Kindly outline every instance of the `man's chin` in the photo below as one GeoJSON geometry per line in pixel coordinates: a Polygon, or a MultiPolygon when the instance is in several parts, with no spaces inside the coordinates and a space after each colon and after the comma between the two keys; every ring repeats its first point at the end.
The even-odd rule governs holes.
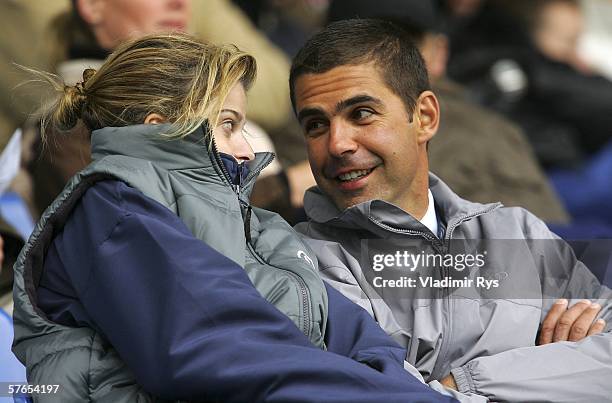
{"type": "Polygon", "coordinates": [[[356,197],[349,197],[351,198],[343,197],[337,197],[333,199],[334,203],[339,210],[342,211],[369,200],[369,198],[364,196],[360,196],[356,197]]]}
{"type": "Polygon", "coordinates": [[[366,189],[355,190],[350,192],[344,191],[340,189],[334,184],[327,183],[323,186],[319,185],[319,189],[328,196],[337,208],[341,211],[345,210],[356,205],[372,199],[371,195],[366,194],[366,189]]]}

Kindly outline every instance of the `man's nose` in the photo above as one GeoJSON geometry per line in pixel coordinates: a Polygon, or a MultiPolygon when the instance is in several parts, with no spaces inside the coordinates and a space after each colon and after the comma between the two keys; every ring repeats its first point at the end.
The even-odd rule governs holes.
{"type": "Polygon", "coordinates": [[[331,122],[329,129],[329,143],[328,147],[330,155],[337,157],[341,157],[347,153],[352,153],[356,151],[358,147],[358,145],[354,138],[354,130],[347,124],[340,122],[331,122]]]}
{"type": "Polygon", "coordinates": [[[240,162],[252,161],[255,157],[254,153],[250,145],[244,136],[245,135],[240,135],[235,137],[233,148],[233,156],[240,162]]]}

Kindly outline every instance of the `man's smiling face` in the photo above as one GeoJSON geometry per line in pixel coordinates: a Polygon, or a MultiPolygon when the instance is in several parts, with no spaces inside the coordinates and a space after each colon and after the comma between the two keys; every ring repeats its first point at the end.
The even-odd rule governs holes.
{"type": "Polygon", "coordinates": [[[410,212],[423,196],[422,191],[424,179],[426,198],[427,174],[426,137],[419,134],[419,119],[413,119],[402,99],[387,86],[377,67],[371,63],[358,65],[344,65],[319,74],[305,74],[298,77],[295,83],[295,102],[298,119],[305,135],[311,168],[318,185],[332,200],[340,210],[368,200],[379,199],[392,203],[410,212]]]}

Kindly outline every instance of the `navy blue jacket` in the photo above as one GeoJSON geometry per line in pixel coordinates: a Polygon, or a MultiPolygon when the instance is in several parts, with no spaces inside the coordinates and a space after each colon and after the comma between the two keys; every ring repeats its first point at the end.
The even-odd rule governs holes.
{"type": "Polygon", "coordinates": [[[39,306],[51,320],[70,326],[90,326],[100,331],[118,351],[145,390],[162,398],[191,400],[218,399],[227,402],[271,401],[278,402],[364,402],[453,401],[418,381],[403,369],[404,350],[385,334],[366,312],[329,286],[329,316],[326,339],[327,351],[316,348],[290,320],[260,296],[242,268],[193,236],[178,217],[161,205],[121,182],[108,180],[96,184],[87,191],[48,250],[40,285],[37,291],[39,306]]]}

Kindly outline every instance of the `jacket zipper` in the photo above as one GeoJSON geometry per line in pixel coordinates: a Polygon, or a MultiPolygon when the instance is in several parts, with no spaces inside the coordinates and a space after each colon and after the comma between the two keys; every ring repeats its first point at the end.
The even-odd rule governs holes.
{"type": "MultiPolygon", "coordinates": [[[[296,273],[286,269],[274,266],[269,263],[265,262],[261,256],[256,251],[249,240],[249,248],[258,261],[263,264],[266,264],[277,269],[285,271],[288,274],[295,279],[299,286],[302,302],[302,311],[304,320],[303,323],[302,331],[309,339],[311,336],[311,321],[312,321],[309,307],[311,306],[308,288],[303,278],[296,273]]],[[[274,160],[271,156],[266,162],[261,165],[258,169],[250,173],[245,180],[247,182],[258,174],[274,160]]],[[[250,228],[248,238],[250,239],[250,228]]],[[[249,203],[249,212],[251,208],[249,203]]],[[[249,215],[249,223],[250,221],[250,213],[249,215]]]]}
{"type": "Polygon", "coordinates": [[[243,164],[244,163],[239,163],[237,168],[238,174],[238,183],[236,184],[236,188],[235,190],[238,196],[240,195],[241,188],[242,182],[243,164]]]}
{"type": "Polygon", "coordinates": [[[275,156],[271,155],[269,156],[268,156],[266,161],[259,166],[256,170],[249,173],[245,179],[245,182],[248,183],[251,179],[257,175],[264,169],[269,165],[271,164],[275,156]]]}
{"type": "MultiPolygon", "coordinates": [[[[375,220],[370,217],[370,220],[382,228],[395,233],[413,235],[421,237],[428,241],[430,241],[437,253],[443,254],[445,250],[444,245],[438,238],[433,236],[430,234],[423,231],[400,229],[394,228],[382,223],[375,220]]],[[[448,310],[450,307],[450,294],[449,292],[445,299],[445,303],[448,310]]],[[[432,378],[435,373],[439,360],[437,360],[432,371],[432,378]]],[[[450,337],[446,337],[442,336],[443,338],[443,349],[445,343],[450,337]]],[[[442,268],[444,277],[448,275],[446,268],[442,268]]],[[[448,324],[450,325],[451,321],[449,313],[448,318],[448,324]]],[[[448,291],[448,287],[444,289],[448,291]]],[[[441,289],[439,293],[443,292],[441,289]]],[[[451,328],[449,325],[449,331],[451,328]]]]}
{"type": "MultiPolygon", "coordinates": [[[[448,314],[447,317],[447,326],[448,332],[446,336],[442,335],[442,341],[440,349],[440,353],[432,371],[432,378],[438,380],[447,375],[438,373],[442,364],[447,361],[446,359],[453,334],[453,327],[452,316],[453,302],[450,293],[450,289],[448,289],[448,294],[445,299],[446,306],[448,314]]],[[[462,216],[455,221],[452,225],[448,227],[443,248],[446,253],[450,248],[450,243],[453,232],[457,227],[468,220],[477,216],[485,214],[498,208],[499,204],[493,206],[486,209],[462,216]]]]}
{"type": "Polygon", "coordinates": [[[423,231],[404,229],[398,229],[382,223],[378,221],[371,217],[368,219],[378,226],[388,231],[395,233],[406,235],[412,235],[420,237],[432,243],[436,251],[440,253],[443,247],[443,243],[436,237],[428,233],[423,231]]]}
{"type": "MultiPolygon", "coordinates": [[[[302,332],[310,339],[311,332],[310,298],[307,286],[303,278],[290,270],[274,266],[264,260],[254,248],[251,241],[250,226],[251,212],[252,208],[250,204],[245,202],[240,198],[240,194],[242,182],[242,164],[239,164],[238,169],[239,178],[237,185],[234,185],[228,172],[219,154],[213,137],[212,143],[213,149],[213,155],[223,174],[225,179],[236,194],[238,198],[239,204],[248,210],[243,218],[245,235],[247,242],[247,247],[255,259],[261,264],[267,265],[286,272],[295,280],[299,287],[301,296],[303,319],[302,332]]],[[[247,182],[258,174],[273,161],[271,157],[266,161],[256,170],[250,173],[244,181],[247,182]]]]}
{"type": "Polygon", "coordinates": [[[500,202],[491,206],[486,209],[462,216],[455,221],[447,230],[445,239],[447,248],[449,247],[451,238],[454,231],[459,225],[468,220],[477,216],[485,214],[490,212],[500,207],[501,206],[500,202]]]}
{"type": "Polygon", "coordinates": [[[302,326],[302,331],[309,339],[311,335],[311,317],[309,308],[310,306],[310,298],[306,284],[302,277],[295,273],[286,269],[271,265],[271,264],[265,261],[253,247],[252,244],[248,243],[249,250],[259,263],[267,265],[286,272],[298,283],[300,290],[302,301],[302,312],[304,319],[302,326]]]}
{"type": "MultiPolygon", "coordinates": [[[[426,232],[414,230],[404,230],[391,227],[376,220],[370,217],[370,220],[380,227],[394,233],[407,234],[419,236],[431,242],[438,253],[445,253],[449,250],[451,238],[454,231],[460,224],[472,218],[489,212],[499,207],[499,203],[486,209],[462,216],[457,220],[448,229],[443,243],[437,238],[426,232]]],[[[442,363],[445,362],[445,357],[448,353],[450,342],[452,338],[452,300],[450,296],[450,288],[446,287],[447,294],[445,297],[445,303],[448,314],[447,317],[447,325],[448,333],[446,336],[442,335],[442,344],[440,349],[440,353],[432,371],[432,379],[441,379],[442,374],[437,374],[442,363]]],[[[443,268],[444,277],[448,275],[447,269],[443,268]]]]}

